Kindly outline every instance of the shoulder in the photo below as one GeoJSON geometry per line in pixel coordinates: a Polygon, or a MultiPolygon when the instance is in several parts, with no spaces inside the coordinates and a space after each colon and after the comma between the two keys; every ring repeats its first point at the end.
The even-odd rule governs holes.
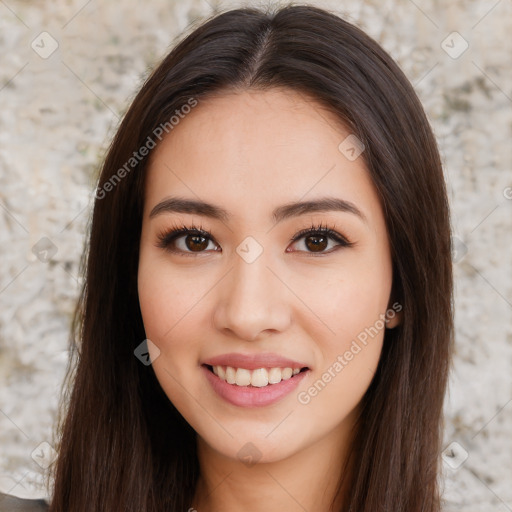
{"type": "Polygon", "coordinates": [[[43,500],[35,500],[23,499],[13,496],[6,494],[0,493],[0,512],[47,512],[49,508],[48,504],[43,500]]]}

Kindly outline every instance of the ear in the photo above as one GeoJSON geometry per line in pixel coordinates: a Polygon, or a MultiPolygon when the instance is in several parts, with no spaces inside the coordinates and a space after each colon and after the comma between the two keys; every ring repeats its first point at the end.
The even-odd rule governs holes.
{"type": "Polygon", "coordinates": [[[403,319],[403,307],[401,303],[397,301],[392,302],[391,299],[386,312],[386,328],[390,329],[394,328],[402,323],[403,319]]]}

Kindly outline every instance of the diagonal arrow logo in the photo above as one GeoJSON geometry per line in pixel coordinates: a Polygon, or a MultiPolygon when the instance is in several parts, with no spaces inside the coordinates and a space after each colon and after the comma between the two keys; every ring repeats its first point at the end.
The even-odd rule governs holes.
{"type": "Polygon", "coordinates": [[[160,350],[157,345],[150,340],[146,339],[138,345],[134,351],[134,355],[146,366],[151,365],[160,355],[160,350]],[[150,351],[154,352],[152,358],[150,351]]]}
{"type": "Polygon", "coordinates": [[[350,134],[338,145],[338,149],[349,161],[353,161],[357,159],[362,153],[365,149],[365,146],[361,140],[354,134],[350,134]]]}
{"type": "Polygon", "coordinates": [[[254,262],[263,252],[263,248],[257,240],[250,236],[248,236],[237,246],[236,251],[239,255],[246,263],[250,264],[254,262]]]}

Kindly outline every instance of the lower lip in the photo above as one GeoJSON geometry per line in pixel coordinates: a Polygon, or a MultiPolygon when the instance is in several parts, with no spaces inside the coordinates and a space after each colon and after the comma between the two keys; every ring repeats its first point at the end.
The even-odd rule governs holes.
{"type": "Polygon", "coordinates": [[[234,405],[244,407],[260,407],[272,404],[283,398],[294,390],[309,371],[309,370],[304,371],[297,374],[288,379],[276,384],[270,384],[264,387],[240,386],[228,383],[217,376],[205,366],[203,364],[201,367],[205,373],[207,379],[218,395],[228,402],[234,405]]]}

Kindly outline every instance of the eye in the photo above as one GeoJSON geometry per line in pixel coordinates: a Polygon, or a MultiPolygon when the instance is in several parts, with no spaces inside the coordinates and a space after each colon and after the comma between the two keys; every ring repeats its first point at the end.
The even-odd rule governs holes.
{"type": "Polygon", "coordinates": [[[326,226],[324,227],[320,224],[319,226],[313,225],[309,228],[301,231],[294,236],[290,241],[290,242],[294,243],[302,239],[302,245],[305,250],[299,252],[308,252],[312,254],[327,254],[337,250],[336,247],[350,247],[354,244],[348,241],[345,237],[333,229],[329,228],[326,226]],[[335,242],[334,244],[330,244],[330,242],[335,242]]]}
{"type": "MultiPolygon", "coordinates": [[[[176,226],[167,231],[158,234],[158,242],[157,246],[170,252],[181,253],[187,253],[192,254],[205,252],[212,244],[217,247],[219,246],[214,243],[210,233],[200,227],[192,226],[188,227],[184,225],[180,227],[176,226]]],[[[212,250],[220,250],[215,248],[212,250]]]]}
{"type": "MultiPolygon", "coordinates": [[[[209,250],[221,251],[220,247],[214,242],[211,233],[199,227],[193,225],[188,227],[183,225],[181,226],[174,226],[170,230],[159,233],[157,246],[167,251],[175,253],[193,255],[203,253],[209,250]]],[[[333,229],[326,227],[319,225],[312,225],[310,228],[302,230],[293,237],[289,242],[296,243],[303,238],[303,249],[298,252],[305,252],[313,254],[327,254],[333,252],[338,247],[349,247],[354,244],[348,241],[345,237],[333,229]]],[[[287,249],[286,252],[294,252],[287,249]]]]}

